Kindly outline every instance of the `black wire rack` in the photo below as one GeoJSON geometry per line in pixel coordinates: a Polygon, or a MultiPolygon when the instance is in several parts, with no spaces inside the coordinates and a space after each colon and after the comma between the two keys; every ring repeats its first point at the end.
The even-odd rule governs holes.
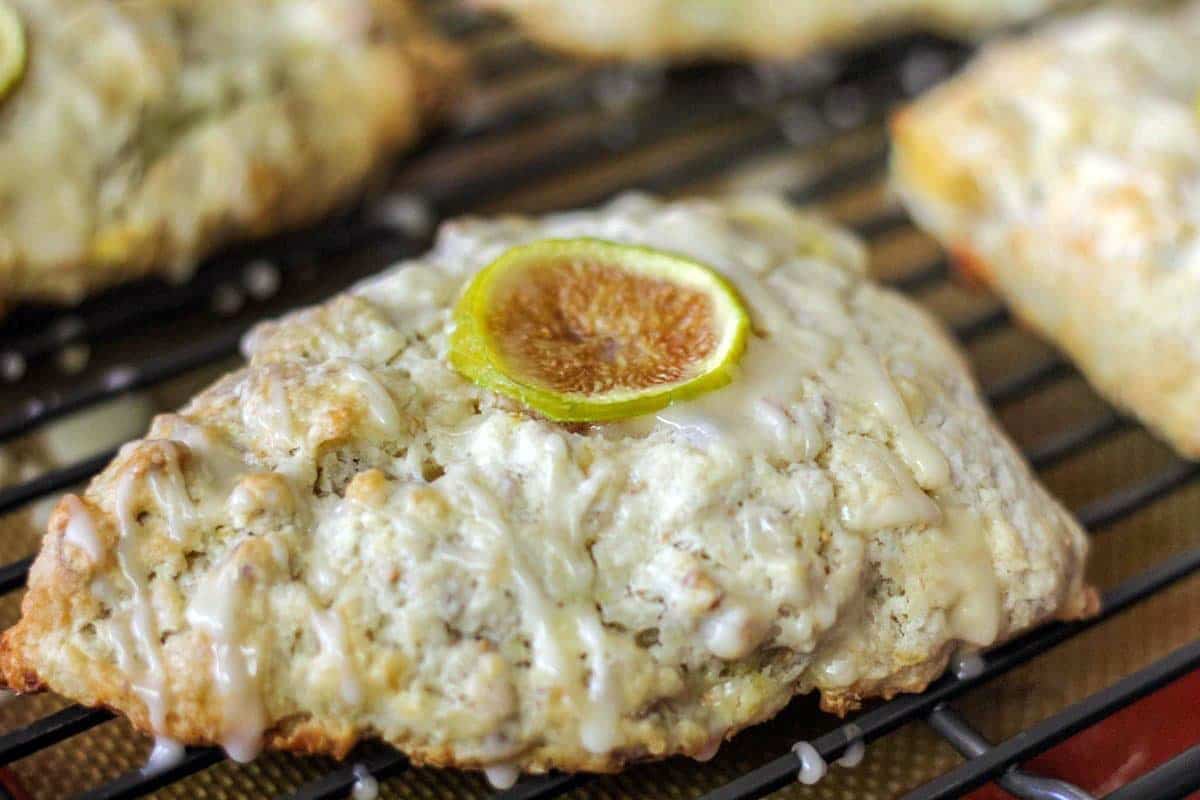
{"type": "MultiPolygon", "coordinates": [[[[115,290],[72,311],[17,310],[0,325],[0,444],[13,441],[61,416],[235,357],[239,338],[256,320],[320,299],[399,258],[420,252],[429,242],[431,221],[470,211],[490,211],[495,200],[539,179],[586,174],[591,178],[569,181],[571,206],[598,202],[626,187],[669,193],[702,183],[766,152],[816,149],[876,126],[891,109],[950,72],[970,54],[967,47],[928,37],[912,37],[788,68],[700,67],[670,72],[573,65],[533,49],[493,19],[463,15],[445,3],[432,7],[442,26],[474,51],[480,86],[468,100],[463,120],[399,163],[387,186],[341,216],[314,228],[228,251],[207,264],[191,282],[176,286],[150,282],[115,290]],[[66,378],[53,367],[54,354],[103,341],[86,372],[66,378]],[[605,183],[604,166],[615,158],[644,160],[634,179],[605,183]],[[271,264],[280,286],[255,294],[248,269],[271,264]],[[315,265],[335,256],[340,267],[332,273],[315,265]],[[705,131],[722,132],[708,144],[705,131]]],[[[1024,800],[1088,798],[1080,789],[1021,769],[1022,763],[1200,666],[1200,640],[1186,646],[1001,742],[990,743],[956,711],[953,703],[976,687],[1072,639],[1200,571],[1200,546],[1173,555],[1106,591],[1098,617],[1078,622],[1048,624],[988,652],[974,675],[947,674],[923,692],[877,704],[810,742],[823,759],[832,762],[858,741],[868,744],[913,721],[924,721],[964,757],[960,765],[906,795],[914,800],[957,797],[992,780],[1024,800]]],[[[1094,535],[1198,479],[1200,465],[1173,459],[1159,470],[1075,510],[1094,535]]],[[[110,712],[73,705],[0,736],[0,765],[12,763],[114,719],[110,712]]],[[[887,160],[883,141],[786,189],[795,203],[819,202],[852,187],[878,181],[887,160]]],[[[1111,409],[1043,439],[1025,455],[1040,471],[1102,443],[1133,424],[1111,409]]],[[[1121,800],[1179,798],[1200,788],[1200,748],[1197,744],[1107,796],[1121,800]]],[[[91,800],[141,797],[225,760],[218,748],[191,748],[177,765],[151,776],[136,769],[84,793],[91,800]]],[[[112,458],[109,451],[0,490],[0,513],[14,511],[86,480],[112,458]]],[[[706,800],[749,800],[766,796],[795,781],[800,759],[789,750],[707,793],[706,800]]],[[[989,402],[1006,404],[1074,374],[1061,357],[1050,355],[985,388],[989,402]]],[[[552,775],[526,779],[495,797],[513,800],[560,798],[595,779],[585,775],[552,775]]],[[[349,761],[288,795],[299,800],[346,797],[358,778],[349,761]]],[[[354,763],[380,779],[401,775],[409,766],[402,753],[374,743],[356,753],[354,763]]],[[[947,261],[941,255],[890,283],[918,295],[935,289],[949,279],[947,261]]],[[[951,326],[964,344],[1005,329],[1012,320],[995,306],[951,326]]],[[[855,224],[861,236],[873,240],[910,226],[906,216],[892,209],[855,224]]],[[[31,558],[0,566],[0,594],[22,589],[31,558]]]]}

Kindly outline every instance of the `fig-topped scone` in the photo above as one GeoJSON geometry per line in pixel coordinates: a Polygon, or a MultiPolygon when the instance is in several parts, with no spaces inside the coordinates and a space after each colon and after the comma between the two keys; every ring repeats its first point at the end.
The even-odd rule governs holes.
{"type": "Polygon", "coordinates": [[[361,737],[382,737],[422,763],[483,768],[504,779],[519,770],[615,770],[628,762],[677,754],[708,755],[735,731],[775,714],[797,693],[820,690],[825,708],[842,713],[872,696],[919,690],[941,673],[955,648],[983,648],[1049,618],[1078,618],[1095,605],[1083,579],[1085,534],[1036,481],[982,404],[961,355],[929,315],[865,277],[863,248],[839,230],[766,197],[664,202],[628,195],[603,208],[535,218],[466,219],[444,225],[434,249],[324,304],[258,328],[244,343],[249,365],[211,386],[177,414],[158,416],[146,439],[128,445],[82,496],[59,505],[33,569],[21,621],[4,635],[0,663],[7,684],[23,692],[47,687],[86,704],[115,707],[148,733],[189,743],[214,742],[245,759],[264,746],[343,754],[361,737]]]}

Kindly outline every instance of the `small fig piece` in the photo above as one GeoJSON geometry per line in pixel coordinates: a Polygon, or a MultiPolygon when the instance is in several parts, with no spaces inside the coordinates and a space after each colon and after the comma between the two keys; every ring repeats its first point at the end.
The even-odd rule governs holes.
{"type": "Polygon", "coordinates": [[[0,104],[14,90],[24,74],[27,60],[27,53],[25,33],[21,20],[14,8],[4,0],[0,0],[0,104]]]}
{"type": "Polygon", "coordinates": [[[550,239],[512,248],[473,277],[456,307],[450,354],[451,365],[476,384],[514,399],[549,419],[567,422],[598,422],[638,416],[725,385],[733,379],[733,368],[744,349],[749,329],[749,316],[734,287],[710,267],[684,257],[647,248],[593,239],[550,239]]]}

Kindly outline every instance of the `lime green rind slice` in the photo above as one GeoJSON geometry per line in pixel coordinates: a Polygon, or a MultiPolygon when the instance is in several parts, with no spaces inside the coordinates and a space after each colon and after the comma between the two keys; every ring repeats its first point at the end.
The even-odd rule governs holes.
{"type": "Polygon", "coordinates": [[[25,72],[27,57],[27,51],[24,27],[16,11],[10,4],[0,0],[0,104],[15,89],[25,72]]]}
{"type": "Polygon", "coordinates": [[[567,422],[604,422],[644,415],[727,385],[735,378],[736,364],[745,348],[750,327],[750,318],[733,284],[710,268],[693,260],[644,247],[626,245],[595,239],[552,239],[512,248],[474,276],[455,308],[455,327],[450,340],[450,360],[455,369],[478,385],[514,399],[553,421],[567,422]],[[642,389],[623,389],[597,394],[561,392],[521,377],[520,370],[504,356],[503,349],[484,323],[497,284],[532,263],[584,257],[616,266],[641,276],[658,278],[704,292],[712,300],[713,324],[719,333],[718,342],[704,359],[689,366],[688,375],[676,382],[659,384],[642,389]]]}

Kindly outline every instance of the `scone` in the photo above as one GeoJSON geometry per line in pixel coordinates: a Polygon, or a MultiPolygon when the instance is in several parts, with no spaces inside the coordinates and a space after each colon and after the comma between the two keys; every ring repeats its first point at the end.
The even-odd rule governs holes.
{"type": "MultiPolygon", "coordinates": [[[[600,209],[537,218],[466,219],[444,225],[433,250],[319,306],[259,327],[244,343],[249,365],[205,390],[177,414],[158,416],[146,439],[129,444],[83,495],[59,504],[32,572],[20,622],[0,642],[3,679],[19,692],[49,688],[86,704],[117,708],[142,730],[189,743],[216,742],[243,760],[265,746],[342,755],[361,737],[382,737],[421,763],[513,770],[614,770],[629,762],[678,754],[709,755],[724,738],[779,711],[798,693],[820,690],[825,708],[842,713],[869,697],[921,690],[942,672],[955,647],[986,647],[1047,619],[1080,617],[1095,607],[1083,580],[1086,534],[1037,482],[985,409],[960,353],[926,312],[866,278],[863,248],[840,231],[768,197],[662,202],[630,194],[600,209]],[[726,277],[751,313],[752,332],[728,385],[649,415],[597,425],[555,422],[462,377],[448,362],[460,292],[479,270],[518,244],[578,238],[636,245],[701,261],[726,277]]],[[[609,331],[600,351],[614,364],[644,343],[609,331]]],[[[591,298],[565,288],[550,317],[591,298]]]]}
{"type": "Polygon", "coordinates": [[[419,134],[440,111],[462,70],[458,53],[428,31],[405,0],[281,0],[114,2],[106,0],[3,0],[17,11],[30,54],[23,76],[0,102],[0,307],[23,301],[76,303],[89,291],[152,273],[182,280],[201,257],[229,240],[265,235],[310,221],[349,197],[375,167],[419,134]]]}
{"type": "Polygon", "coordinates": [[[1096,12],[990,48],[961,76],[899,114],[893,123],[895,183],[917,221],[936,236],[971,274],[1001,293],[1019,317],[1064,349],[1101,393],[1142,419],[1186,456],[1200,457],[1200,252],[1200,118],[1196,104],[1200,85],[1200,2],[1189,2],[1163,15],[1111,10],[1096,12]]]}
{"type": "Polygon", "coordinates": [[[1030,18],[1062,5],[1080,4],[1071,0],[625,0],[602,2],[591,0],[470,0],[476,7],[510,13],[534,40],[567,52],[596,58],[692,60],[710,58],[795,58],[825,47],[877,38],[901,30],[922,29],[954,34],[975,34],[993,27],[1030,18]]]}

